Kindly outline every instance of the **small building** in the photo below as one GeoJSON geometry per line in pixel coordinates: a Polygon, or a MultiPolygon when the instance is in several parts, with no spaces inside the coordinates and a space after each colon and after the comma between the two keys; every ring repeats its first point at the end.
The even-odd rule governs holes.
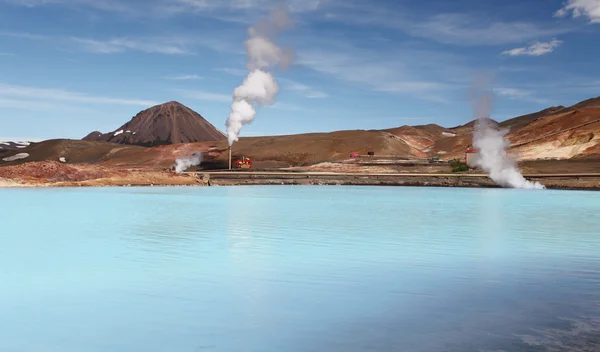
{"type": "Polygon", "coordinates": [[[372,157],[376,154],[374,152],[370,151],[367,153],[368,156],[372,157]]]}
{"type": "Polygon", "coordinates": [[[479,156],[479,154],[477,150],[471,147],[466,150],[465,155],[465,161],[468,167],[474,168],[477,166],[476,163],[479,156]]]}
{"type": "Polygon", "coordinates": [[[246,157],[243,156],[242,158],[237,160],[236,163],[236,168],[243,169],[247,169],[252,168],[252,161],[250,158],[246,157]]]}

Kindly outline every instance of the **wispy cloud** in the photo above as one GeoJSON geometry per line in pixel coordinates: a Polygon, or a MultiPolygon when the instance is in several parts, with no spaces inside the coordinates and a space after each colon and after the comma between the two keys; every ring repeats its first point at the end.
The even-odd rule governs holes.
{"type": "Polygon", "coordinates": [[[549,42],[537,42],[527,47],[522,47],[509,50],[502,53],[503,55],[518,56],[524,55],[531,56],[539,56],[547,54],[552,52],[564,42],[555,39],[549,42]]]}
{"type": "Polygon", "coordinates": [[[166,39],[154,38],[139,39],[117,38],[103,41],[99,40],[80,38],[74,38],[71,39],[77,43],[81,44],[84,49],[91,52],[106,54],[123,52],[129,50],[134,50],[149,53],[155,53],[173,55],[191,54],[183,44],[178,44],[166,39]]]}
{"type": "Polygon", "coordinates": [[[307,98],[312,99],[320,99],[327,98],[329,95],[326,93],[316,89],[312,87],[289,79],[283,78],[279,78],[279,80],[285,87],[285,89],[296,92],[301,95],[307,98]]]}
{"type": "Polygon", "coordinates": [[[302,107],[294,104],[286,103],[279,101],[273,105],[269,107],[265,107],[275,109],[286,111],[295,111],[306,110],[302,107]]]}
{"type": "Polygon", "coordinates": [[[232,96],[227,94],[223,94],[211,92],[200,90],[178,90],[181,94],[188,98],[193,99],[205,101],[220,102],[232,102],[232,96]]]}
{"type": "Polygon", "coordinates": [[[532,23],[524,22],[511,22],[499,21],[487,22],[471,16],[463,14],[442,14],[431,17],[429,20],[411,26],[411,33],[416,36],[420,36],[436,40],[442,42],[461,45],[494,45],[519,42],[542,36],[549,36],[567,32],[568,30],[564,28],[543,27],[532,23]]]}
{"type": "MultiPolygon", "coordinates": [[[[222,0],[218,1],[204,0],[173,0],[166,3],[172,11],[190,11],[204,13],[215,13],[220,11],[229,13],[239,11],[269,11],[282,2],[278,0],[222,0]]],[[[322,0],[287,0],[287,4],[291,12],[296,13],[310,12],[318,9],[324,1],[322,0]]]]}
{"type": "Polygon", "coordinates": [[[0,56],[15,56],[15,54],[6,52],[0,52],[0,56]]]}
{"type": "Polygon", "coordinates": [[[4,31],[0,31],[0,36],[18,38],[32,40],[44,40],[50,38],[43,35],[34,34],[26,32],[18,32],[4,31]]]}
{"type": "Polygon", "coordinates": [[[409,33],[412,37],[428,39],[442,43],[464,46],[471,45],[496,45],[522,42],[545,36],[551,36],[567,32],[569,28],[543,26],[535,23],[511,21],[491,20],[471,14],[457,13],[447,13],[437,14],[424,18],[413,13],[408,8],[402,11],[366,5],[354,5],[345,9],[328,12],[324,19],[359,25],[397,29],[409,33]]]}
{"type": "Polygon", "coordinates": [[[198,37],[192,36],[186,33],[180,35],[162,36],[130,37],[118,37],[106,39],[73,37],[50,36],[24,32],[20,32],[0,31],[0,36],[47,42],[55,44],[61,47],[73,47],[79,50],[101,54],[112,54],[130,51],[136,51],[155,54],[178,55],[194,55],[196,50],[204,48],[217,52],[235,55],[245,55],[242,45],[237,42],[234,45],[231,40],[227,40],[233,33],[223,30],[209,37],[198,37]]]}
{"type": "Polygon", "coordinates": [[[0,97],[0,107],[17,109],[24,110],[32,110],[32,111],[53,109],[56,107],[52,104],[47,102],[39,101],[26,100],[7,98],[0,97]]]}
{"type": "Polygon", "coordinates": [[[163,77],[163,79],[170,80],[200,80],[204,78],[204,77],[194,74],[190,74],[186,75],[182,75],[170,76],[163,77]]]}
{"type": "Polygon", "coordinates": [[[132,12],[134,7],[127,6],[124,2],[117,0],[2,0],[5,2],[14,5],[27,7],[31,8],[39,6],[44,6],[55,5],[80,8],[82,7],[86,7],[109,12],[132,12]]]}
{"type": "Polygon", "coordinates": [[[220,72],[222,72],[230,75],[237,76],[245,76],[249,73],[246,71],[241,69],[233,68],[218,68],[213,71],[220,72]]]}
{"type": "MultiPolygon", "coordinates": [[[[306,49],[298,52],[298,63],[313,70],[356,85],[364,89],[379,92],[385,92],[395,94],[405,94],[428,100],[440,102],[445,100],[440,93],[449,86],[442,82],[419,77],[422,71],[410,69],[413,63],[415,69],[424,63],[414,63],[418,56],[411,59],[405,57],[411,53],[389,53],[385,55],[346,45],[342,47],[331,46],[330,50],[322,49],[306,49]]],[[[444,69],[449,68],[444,65],[444,69]]],[[[442,68],[441,64],[438,69],[442,68]]]]}
{"type": "Polygon", "coordinates": [[[600,0],[568,0],[568,2],[560,9],[555,13],[555,17],[565,17],[571,14],[573,18],[577,18],[583,16],[588,18],[591,23],[600,23],[600,0]]]}
{"type": "Polygon", "coordinates": [[[501,88],[494,88],[494,93],[512,100],[518,100],[537,103],[540,104],[548,104],[551,102],[548,100],[535,97],[534,92],[528,90],[524,90],[515,88],[505,88],[499,87],[501,88]]]}
{"type": "MultiPolygon", "coordinates": [[[[83,9],[87,8],[107,12],[118,13],[133,17],[150,16],[157,18],[176,15],[193,13],[200,16],[206,15],[214,19],[230,22],[247,24],[255,22],[256,18],[250,14],[258,15],[272,9],[281,3],[281,0],[220,0],[216,1],[210,0],[141,0],[137,1],[107,0],[0,0],[2,2],[31,8],[41,6],[61,6],[66,8],[83,9]]],[[[287,4],[292,13],[304,13],[319,9],[324,0],[287,0],[287,4]]]]}
{"type": "Polygon", "coordinates": [[[109,104],[127,105],[148,106],[156,105],[157,103],[153,101],[145,100],[126,99],[95,96],[88,95],[83,93],[73,92],[64,90],[21,86],[0,83],[0,98],[5,99],[5,103],[14,102],[15,97],[32,99],[43,105],[48,101],[64,101],[74,103],[86,103],[109,104]]]}

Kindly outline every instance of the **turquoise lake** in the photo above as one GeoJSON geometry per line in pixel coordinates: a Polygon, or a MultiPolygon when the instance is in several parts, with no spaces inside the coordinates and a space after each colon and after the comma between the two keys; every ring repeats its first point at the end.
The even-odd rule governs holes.
{"type": "Polygon", "coordinates": [[[459,351],[600,351],[600,193],[592,192],[489,189],[311,186],[22,189],[0,189],[0,352],[158,352],[239,351],[283,352],[326,351],[459,351]]]}

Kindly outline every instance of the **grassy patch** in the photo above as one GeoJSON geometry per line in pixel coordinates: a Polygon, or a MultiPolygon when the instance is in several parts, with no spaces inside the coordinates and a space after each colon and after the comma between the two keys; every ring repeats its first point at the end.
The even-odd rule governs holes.
{"type": "Polygon", "coordinates": [[[459,161],[455,161],[451,163],[452,171],[454,173],[461,172],[465,172],[469,170],[469,168],[467,164],[459,161]]]}

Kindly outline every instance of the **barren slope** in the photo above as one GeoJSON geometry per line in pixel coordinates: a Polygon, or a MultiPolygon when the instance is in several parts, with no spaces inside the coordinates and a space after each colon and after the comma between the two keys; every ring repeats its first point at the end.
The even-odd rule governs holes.
{"type": "Polygon", "coordinates": [[[102,141],[115,143],[148,146],[183,143],[225,140],[225,135],[193,110],[177,102],[168,102],[140,112],[128,122],[111,133],[103,134],[97,131],[91,133],[83,139],[90,141],[102,141]]]}
{"type": "MultiPolygon", "coordinates": [[[[506,137],[510,142],[511,151],[518,160],[551,159],[567,159],[577,157],[583,157],[600,153],[600,98],[594,98],[566,108],[560,106],[546,109],[536,113],[522,116],[499,123],[499,128],[511,128],[506,137]]],[[[472,138],[474,122],[471,123],[451,129],[457,136],[437,141],[432,149],[436,153],[453,158],[463,158],[466,148],[472,144],[472,138]]]]}
{"type": "Polygon", "coordinates": [[[396,128],[389,129],[383,131],[391,133],[401,139],[418,152],[419,151],[421,156],[425,157],[429,155],[430,148],[434,146],[437,141],[453,135],[455,133],[448,129],[435,124],[428,124],[430,125],[412,126],[403,126],[396,128]]]}

